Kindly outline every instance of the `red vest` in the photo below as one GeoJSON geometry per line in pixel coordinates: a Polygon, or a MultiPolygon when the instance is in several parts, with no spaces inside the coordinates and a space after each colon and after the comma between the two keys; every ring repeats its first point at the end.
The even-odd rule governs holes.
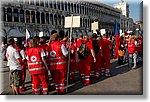
{"type": "Polygon", "coordinates": [[[136,48],[135,44],[133,42],[129,41],[128,44],[128,52],[129,54],[133,54],[135,52],[136,48]]]}
{"type": "Polygon", "coordinates": [[[30,74],[45,74],[46,70],[42,61],[41,56],[42,48],[38,47],[36,48],[29,48],[27,49],[28,63],[28,67],[30,74]]]}
{"type": "Polygon", "coordinates": [[[55,70],[62,69],[66,68],[66,63],[67,63],[66,59],[62,53],[61,49],[61,45],[63,45],[58,41],[53,41],[50,45],[49,57],[50,65],[49,66],[50,70],[55,70]]]}

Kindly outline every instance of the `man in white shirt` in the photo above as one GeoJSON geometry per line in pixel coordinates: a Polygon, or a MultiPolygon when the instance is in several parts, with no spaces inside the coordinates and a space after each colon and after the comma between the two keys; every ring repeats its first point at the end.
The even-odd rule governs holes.
{"type": "Polygon", "coordinates": [[[9,38],[11,39],[8,39],[8,43],[9,45],[6,52],[6,57],[8,61],[8,63],[10,70],[10,85],[14,94],[19,94],[19,86],[20,82],[21,78],[20,80],[21,76],[21,66],[23,63],[18,52],[15,48],[16,44],[13,38],[9,38]]]}

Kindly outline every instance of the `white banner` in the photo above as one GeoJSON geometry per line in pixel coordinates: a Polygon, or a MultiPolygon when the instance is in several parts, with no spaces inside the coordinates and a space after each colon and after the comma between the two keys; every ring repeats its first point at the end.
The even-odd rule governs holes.
{"type": "Polygon", "coordinates": [[[73,18],[71,17],[65,17],[65,28],[78,27],[80,27],[80,16],[73,16],[73,18]],[[72,21],[73,21],[73,22],[72,23],[72,21]]]}
{"type": "Polygon", "coordinates": [[[106,34],[106,29],[101,29],[100,32],[103,37],[103,34],[106,34]]]}
{"type": "Polygon", "coordinates": [[[94,32],[99,29],[98,22],[93,22],[95,23],[91,23],[91,30],[93,30],[93,32],[94,32]]]}

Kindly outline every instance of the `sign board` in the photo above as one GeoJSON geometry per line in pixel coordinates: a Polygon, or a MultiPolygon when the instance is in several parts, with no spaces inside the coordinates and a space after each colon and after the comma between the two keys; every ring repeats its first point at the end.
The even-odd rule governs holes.
{"type": "Polygon", "coordinates": [[[94,32],[99,29],[98,22],[93,22],[95,23],[91,23],[91,30],[93,30],[93,32],[94,32]]]}
{"type": "Polygon", "coordinates": [[[103,34],[106,34],[106,29],[101,29],[100,32],[103,37],[103,34]]]}
{"type": "Polygon", "coordinates": [[[43,32],[39,32],[39,37],[43,37],[44,36],[43,32]]]}
{"type": "Polygon", "coordinates": [[[78,27],[80,27],[80,16],[73,16],[69,17],[65,17],[65,28],[78,27]],[[73,22],[72,23],[72,21],[73,21],[73,22]]]}

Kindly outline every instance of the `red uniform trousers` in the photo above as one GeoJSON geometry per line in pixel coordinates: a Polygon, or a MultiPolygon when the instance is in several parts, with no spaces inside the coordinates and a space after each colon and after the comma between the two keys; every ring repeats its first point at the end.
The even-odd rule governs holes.
{"type": "Polygon", "coordinates": [[[105,74],[106,73],[109,73],[110,65],[110,52],[103,52],[102,54],[103,56],[101,62],[102,64],[101,68],[105,68],[106,70],[105,74]]]}
{"type": "MultiPolygon", "coordinates": [[[[19,90],[20,92],[24,91],[24,86],[26,75],[26,66],[28,65],[24,64],[22,65],[21,76],[21,80],[22,78],[21,82],[21,86],[19,86],[19,90]]],[[[23,61],[24,63],[24,60],[23,61]]]]}
{"type": "Polygon", "coordinates": [[[100,72],[101,62],[101,58],[100,53],[98,53],[95,55],[96,59],[96,63],[92,63],[91,74],[91,76],[93,76],[97,78],[100,78],[100,72]]]}
{"type": "Polygon", "coordinates": [[[79,71],[81,75],[83,81],[84,81],[85,73],[84,69],[85,65],[84,67],[85,63],[84,59],[80,59],[80,62],[77,63],[77,67],[79,68],[79,71]]]}
{"type": "Polygon", "coordinates": [[[77,73],[78,71],[75,59],[71,59],[70,68],[70,73],[71,71],[70,75],[71,73],[70,79],[75,80],[77,79],[77,73]]]}
{"type": "Polygon", "coordinates": [[[45,74],[32,74],[32,82],[34,90],[35,95],[36,94],[40,94],[40,83],[42,83],[42,85],[43,91],[42,89],[43,94],[47,94],[48,92],[48,83],[47,83],[45,74]]]}
{"type": "Polygon", "coordinates": [[[57,94],[58,93],[64,93],[65,91],[65,85],[66,73],[65,69],[58,69],[56,70],[51,70],[51,74],[55,84],[57,94]]]}
{"type": "Polygon", "coordinates": [[[80,60],[80,71],[82,79],[85,85],[89,84],[90,82],[90,75],[92,64],[92,57],[90,53],[89,55],[88,53],[87,58],[83,59],[80,60]]]}

